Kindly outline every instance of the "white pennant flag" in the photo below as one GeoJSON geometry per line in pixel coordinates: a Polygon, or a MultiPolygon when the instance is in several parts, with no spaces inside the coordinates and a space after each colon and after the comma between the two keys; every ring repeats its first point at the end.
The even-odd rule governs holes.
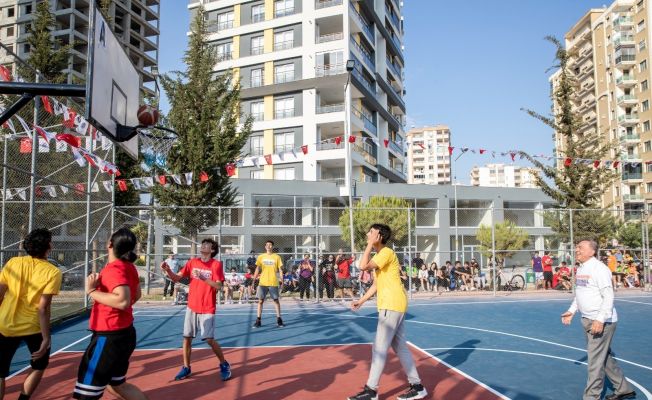
{"type": "Polygon", "coordinates": [[[83,136],[85,136],[87,132],[89,124],[88,123],[86,119],[82,116],[78,114],[75,117],[76,132],[83,136]]]}
{"type": "Polygon", "coordinates": [[[29,126],[24,119],[19,116],[20,115],[15,115],[16,119],[17,118],[24,130],[23,134],[24,132],[30,138],[32,137],[31,132],[31,130],[29,126]]]}
{"type": "Polygon", "coordinates": [[[132,180],[131,178],[131,183],[132,183],[136,190],[141,190],[141,182],[139,178],[133,178],[132,180]]]}
{"type": "Polygon", "coordinates": [[[86,161],[77,148],[72,148],[73,155],[76,162],[82,167],[86,165],[86,161]]]}
{"type": "Polygon", "coordinates": [[[112,182],[109,180],[102,182],[104,187],[107,192],[111,192],[112,190],[112,182]]]}
{"type": "Polygon", "coordinates": [[[57,196],[56,187],[53,185],[49,185],[47,186],[43,186],[51,197],[56,198],[57,196]]]}
{"type": "Polygon", "coordinates": [[[65,196],[69,191],[69,188],[66,186],[60,186],[60,189],[65,196]]]}
{"type": "Polygon", "coordinates": [[[49,142],[47,141],[43,138],[39,137],[38,150],[39,153],[48,153],[49,151],[49,142]]]}
{"type": "Polygon", "coordinates": [[[16,194],[23,200],[26,200],[26,189],[18,189],[16,194]]]}
{"type": "Polygon", "coordinates": [[[58,140],[55,143],[56,148],[56,152],[63,152],[67,151],[67,146],[66,142],[58,140]]]}
{"type": "Polygon", "coordinates": [[[192,181],[193,173],[191,172],[183,174],[185,175],[186,183],[187,185],[191,185],[192,183],[192,181]]]}
{"type": "MultiPolygon", "coordinates": [[[[101,137],[101,149],[104,150],[110,150],[111,146],[112,146],[112,142],[107,138],[103,135],[101,137]]],[[[99,131],[98,134],[99,136],[99,131]]]]}
{"type": "Polygon", "coordinates": [[[91,192],[95,193],[99,192],[99,186],[98,182],[93,182],[91,189],[91,192]]]}
{"type": "Polygon", "coordinates": [[[182,184],[180,175],[178,174],[174,175],[172,175],[172,177],[175,182],[175,183],[180,185],[182,184]]]}
{"type": "MultiPolygon", "coordinates": [[[[15,127],[11,119],[8,119],[6,122],[6,126],[11,130],[13,135],[16,135],[16,132],[15,127]]],[[[2,110],[0,110],[0,111],[4,111],[2,110]]]]}
{"type": "Polygon", "coordinates": [[[149,188],[153,187],[154,184],[153,179],[152,177],[144,177],[143,180],[144,185],[148,187],[149,188]]]}
{"type": "Polygon", "coordinates": [[[67,114],[67,107],[55,99],[52,99],[54,104],[53,109],[53,110],[56,116],[61,115],[65,113],[67,114]]]}
{"type": "Polygon", "coordinates": [[[8,200],[12,200],[13,198],[13,194],[11,189],[7,189],[5,193],[5,199],[8,200]]]}

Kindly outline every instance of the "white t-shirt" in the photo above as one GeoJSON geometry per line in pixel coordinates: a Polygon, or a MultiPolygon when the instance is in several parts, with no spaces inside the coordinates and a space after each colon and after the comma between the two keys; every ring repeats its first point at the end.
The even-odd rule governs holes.
{"type": "Polygon", "coordinates": [[[179,267],[178,260],[174,259],[168,257],[164,262],[169,266],[172,271],[172,272],[177,273],[179,272],[179,267]]]}
{"type": "Polygon", "coordinates": [[[427,279],[428,277],[428,270],[426,269],[427,270],[420,269],[418,273],[418,278],[421,279],[427,279]]]}
{"type": "Polygon", "coordinates": [[[574,313],[577,311],[581,312],[582,317],[603,322],[617,322],[617,314],[614,305],[614,294],[612,284],[612,274],[608,267],[603,263],[592,257],[584,263],[577,269],[576,278],[576,293],[575,298],[568,311],[574,313]]]}
{"type": "Polygon", "coordinates": [[[232,273],[227,276],[227,281],[230,286],[234,286],[242,284],[242,280],[239,275],[236,274],[238,273],[232,273]]]}

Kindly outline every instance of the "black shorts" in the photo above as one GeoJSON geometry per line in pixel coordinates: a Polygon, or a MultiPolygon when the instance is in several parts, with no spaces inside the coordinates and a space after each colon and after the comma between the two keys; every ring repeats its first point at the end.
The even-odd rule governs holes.
{"type": "Polygon", "coordinates": [[[136,346],[136,330],[132,327],[113,332],[94,332],[91,341],[84,354],[78,370],[78,377],[73,394],[75,399],[100,399],[107,385],[116,386],[126,383],[126,375],[129,365],[129,359],[136,346]]]}
{"type": "MultiPolygon", "coordinates": [[[[0,378],[6,378],[9,374],[12,359],[21,343],[24,341],[28,348],[30,353],[38,351],[42,342],[42,335],[40,333],[30,335],[13,337],[7,337],[0,334],[0,378]]],[[[30,365],[33,370],[45,370],[49,363],[50,349],[49,347],[48,350],[44,356],[36,360],[30,360],[30,365]]]]}
{"type": "Polygon", "coordinates": [[[543,271],[544,281],[548,281],[552,282],[553,278],[553,273],[550,271],[543,271]]]}

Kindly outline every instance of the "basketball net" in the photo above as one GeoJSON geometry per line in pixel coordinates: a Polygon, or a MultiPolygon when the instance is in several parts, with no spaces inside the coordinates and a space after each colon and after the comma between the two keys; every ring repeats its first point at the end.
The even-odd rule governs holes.
{"type": "Polygon", "coordinates": [[[157,168],[166,169],[167,163],[167,157],[170,151],[177,139],[177,135],[172,131],[162,127],[148,127],[138,129],[141,153],[143,155],[144,163],[148,168],[157,167],[157,168]]]}

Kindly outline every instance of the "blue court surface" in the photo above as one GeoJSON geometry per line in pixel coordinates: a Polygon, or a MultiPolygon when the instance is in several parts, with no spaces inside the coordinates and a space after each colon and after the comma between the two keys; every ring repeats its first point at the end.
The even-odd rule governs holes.
{"type": "MultiPolygon", "coordinates": [[[[543,296],[451,297],[411,301],[406,324],[408,339],[416,349],[430,354],[432,359],[503,399],[580,399],[587,377],[584,335],[577,314],[569,327],[561,324],[559,315],[567,309],[572,295],[547,293],[543,296]]],[[[282,303],[285,328],[276,327],[272,304],[266,301],[262,328],[252,329],[256,310],[254,305],[220,305],[216,318],[216,337],[224,348],[259,348],[273,346],[285,347],[366,344],[373,342],[376,320],[375,305],[370,301],[361,311],[353,312],[347,308],[348,303],[300,303],[290,300],[282,303]]],[[[617,293],[616,302],[619,322],[612,348],[622,368],[637,390],[637,399],[652,399],[652,344],[650,333],[652,314],[652,294],[637,292],[617,293]]],[[[180,349],[185,306],[159,305],[142,305],[136,309],[136,325],[139,350],[170,351],[180,349]]],[[[52,349],[55,355],[84,350],[88,342],[87,320],[80,320],[55,329],[52,349]]],[[[11,371],[17,373],[27,365],[27,351],[21,348],[11,371]]],[[[466,396],[437,396],[436,382],[431,384],[435,391],[432,398],[473,398],[466,396]]],[[[279,365],[278,374],[286,373],[293,365],[279,365]]],[[[195,346],[201,348],[206,346],[196,341],[195,346]]],[[[174,369],[181,360],[174,358],[174,369]]],[[[355,380],[363,384],[366,376],[355,380]]],[[[332,398],[325,394],[313,398],[332,398]]]]}

